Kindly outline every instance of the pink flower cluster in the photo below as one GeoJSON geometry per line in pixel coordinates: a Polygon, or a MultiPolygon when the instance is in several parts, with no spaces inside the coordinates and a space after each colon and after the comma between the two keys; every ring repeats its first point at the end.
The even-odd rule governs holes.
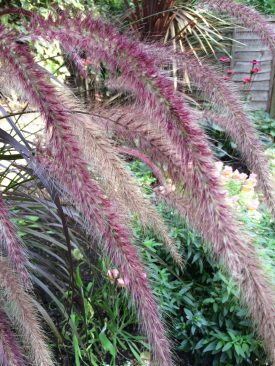
{"type": "Polygon", "coordinates": [[[260,72],[262,70],[258,67],[255,66],[262,64],[261,63],[261,62],[257,60],[253,60],[249,62],[252,64],[252,67],[250,71],[250,75],[249,77],[245,77],[243,80],[243,84],[250,84],[248,83],[252,82],[252,76],[260,72]]]}
{"type": "MultiPolygon", "coordinates": [[[[252,76],[260,72],[262,70],[256,66],[261,64],[261,62],[257,60],[253,60],[249,62],[252,64],[252,67],[250,71],[250,76],[243,79],[243,84],[249,84],[251,81],[252,83],[252,76]]],[[[223,77],[224,80],[230,80],[230,76],[231,76],[235,74],[235,70],[231,69],[228,69],[223,77]]],[[[230,57],[226,56],[223,56],[219,58],[219,61],[223,63],[223,64],[227,64],[230,63],[230,57]]]]}
{"type": "MultiPolygon", "coordinates": [[[[224,64],[229,64],[231,60],[228,56],[225,55],[221,57],[220,56],[219,61],[224,64]]],[[[230,69],[228,70],[227,71],[227,75],[225,75],[223,76],[224,80],[230,80],[230,76],[235,74],[235,71],[231,69],[230,69]]]]}

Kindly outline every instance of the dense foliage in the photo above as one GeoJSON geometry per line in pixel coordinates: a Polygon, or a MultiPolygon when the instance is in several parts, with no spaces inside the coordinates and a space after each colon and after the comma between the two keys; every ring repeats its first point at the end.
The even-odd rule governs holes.
{"type": "Polygon", "coordinates": [[[270,0],[247,0],[246,3],[253,6],[258,10],[269,15],[274,15],[275,13],[275,6],[274,1],[270,0]]]}

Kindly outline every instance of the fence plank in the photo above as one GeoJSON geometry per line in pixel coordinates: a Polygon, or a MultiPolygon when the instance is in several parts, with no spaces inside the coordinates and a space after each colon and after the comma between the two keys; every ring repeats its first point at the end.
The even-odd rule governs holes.
{"type": "MultiPolygon", "coordinates": [[[[255,109],[264,108],[275,116],[275,60],[273,60],[271,52],[262,41],[258,35],[242,27],[238,27],[233,32],[232,38],[236,41],[231,45],[231,52],[232,58],[230,68],[234,70],[235,74],[232,76],[232,80],[236,83],[239,89],[243,94],[245,99],[249,100],[249,109],[255,109]],[[253,81],[249,87],[249,93],[247,85],[243,85],[243,79],[251,76],[250,72],[253,67],[251,63],[252,60],[257,60],[261,62],[261,66],[257,66],[262,70],[259,73],[253,76],[253,81]]],[[[268,19],[275,31],[275,16],[268,19]]]]}

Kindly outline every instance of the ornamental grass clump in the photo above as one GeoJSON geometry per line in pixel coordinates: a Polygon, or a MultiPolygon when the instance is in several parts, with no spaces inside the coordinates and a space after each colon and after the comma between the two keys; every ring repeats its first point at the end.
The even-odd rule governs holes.
{"type": "MultiPolygon", "coordinates": [[[[274,364],[275,356],[274,292],[263,271],[251,239],[243,233],[228,204],[215,168],[215,160],[208,140],[200,125],[202,117],[213,120],[221,125],[236,142],[245,159],[257,175],[269,206],[274,213],[274,198],[266,161],[256,135],[234,91],[210,66],[202,65],[189,54],[180,54],[157,44],[144,44],[128,38],[100,19],[81,14],[72,19],[68,13],[54,14],[47,19],[21,9],[4,9],[1,14],[16,13],[28,16],[25,35],[0,27],[0,51],[1,69],[13,87],[40,113],[45,125],[43,133],[30,160],[38,175],[43,172],[59,194],[81,213],[87,234],[96,239],[104,255],[109,256],[114,266],[123,276],[123,284],[136,307],[142,329],[146,335],[155,361],[161,366],[174,365],[171,349],[156,301],[152,294],[145,270],[138,253],[131,228],[131,219],[138,218],[145,229],[152,228],[161,240],[165,243],[176,263],[182,265],[181,255],[169,235],[164,221],[143,194],[126,168],[122,156],[129,155],[144,161],[156,176],[161,186],[156,192],[158,197],[177,210],[192,227],[199,232],[212,249],[213,254],[224,266],[239,286],[244,301],[274,364]],[[30,43],[42,39],[48,42],[58,41],[66,55],[77,65],[81,76],[84,72],[81,55],[107,69],[112,86],[122,89],[131,95],[131,103],[109,108],[93,108],[89,114],[66,88],[56,82],[49,73],[36,63],[30,43]],[[213,111],[199,113],[190,107],[183,94],[176,90],[166,68],[174,61],[193,77],[195,85],[208,95],[214,107],[213,111]],[[217,114],[223,112],[224,118],[217,114]]],[[[0,317],[1,335],[0,359],[6,364],[27,365],[30,359],[33,365],[52,365],[53,361],[45,343],[31,299],[26,257],[9,219],[5,206],[1,203],[1,258],[0,273],[3,298],[0,317]],[[18,327],[22,345],[16,343],[9,321],[18,327]]],[[[259,32],[274,52],[274,35],[264,23],[265,32],[259,32]]],[[[209,1],[221,5],[223,2],[209,1]]]]}

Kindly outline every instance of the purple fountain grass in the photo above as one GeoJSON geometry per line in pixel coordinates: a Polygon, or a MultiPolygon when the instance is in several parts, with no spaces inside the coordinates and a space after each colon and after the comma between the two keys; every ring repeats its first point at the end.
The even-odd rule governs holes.
{"type": "MultiPolygon", "coordinates": [[[[104,59],[113,69],[119,67],[123,72],[124,77],[127,81],[136,90],[141,102],[151,111],[154,117],[158,116],[160,120],[165,124],[167,131],[180,139],[180,135],[177,130],[175,124],[168,117],[176,117],[177,123],[182,129],[186,129],[193,133],[196,138],[190,144],[197,142],[200,147],[205,147],[211,156],[211,154],[208,148],[200,138],[202,135],[197,128],[195,133],[193,126],[190,128],[189,123],[183,121],[188,120],[191,124],[189,111],[184,107],[182,102],[175,94],[169,80],[161,76],[156,68],[153,60],[142,50],[141,46],[134,43],[128,40],[124,37],[113,32],[114,34],[109,35],[110,44],[112,44],[114,49],[110,51],[104,49],[104,45],[101,46],[105,54],[110,53],[104,59]],[[142,75],[144,80],[140,80],[138,72],[142,69],[142,75]],[[153,91],[151,91],[145,83],[148,83],[153,91]],[[119,57],[119,53],[123,54],[125,58],[119,57]],[[167,116],[170,112],[172,115],[167,116]],[[113,55],[114,51],[117,54],[113,55]],[[131,68],[131,61],[133,65],[131,68]]],[[[80,43],[72,37],[71,38],[59,31],[51,31],[48,26],[47,31],[48,37],[57,38],[63,43],[63,47],[67,41],[80,43]]],[[[101,26],[98,19],[94,25],[93,19],[85,19],[84,27],[91,32],[97,25],[101,26]]],[[[93,50],[94,45],[87,39],[84,49],[88,52],[93,50]]],[[[106,38],[110,32],[109,26],[107,34],[104,34],[104,28],[100,27],[100,33],[106,43],[106,38]]],[[[182,150],[184,150],[186,143],[182,144],[182,150]]],[[[100,53],[99,60],[104,56],[100,53]]],[[[36,33],[41,31],[35,30],[36,33]]]]}
{"type": "Polygon", "coordinates": [[[9,316],[21,334],[25,345],[29,351],[31,360],[33,366],[53,366],[54,364],[52,360],[51,354],[46,344],[44,335],[40,327],[36,309],[33,304],[32,297],[24,291],[16,276],[11,269],[6,259],[2,258],[0,261],[0,285],[5,303],[9,316]]]}
{"type": "MultiPolygon", "coordinates": [[[[243,298],[248,306],[262,336],[274,360],[274,352],[269,345],[275,343],[274,320],[273,314],[274,298],[269,286],[262,273],[252,244],[241,232],[231,215],[214,169],[214,159],[210,148],[196,118],[192,115],[179,94],[175,92],[171,80],[162,75],[154,60],[143,45],[129,40],[104,23],[91,17],[70,19],[60,18],[56,21],[38,19],[34,17],[31,23],[32,39],[40,36],[50,40],[59,40],[66,51],[70,52],[72,46],[76,49],[86,50],[87,56],[98,62],[103,61],[115,77],[118,69],[126,89],[132,91],[136,99],[136,103],[152,121],[156,121],[178,152],[177,163],[173,165],[173,158],[169,158],[174,179],[177,184],[184,187],[183,196],[177,195],[174,199],[182,213],[212,246],[214,254],[223,261],[230,274],[240,284],[243,298]]],[[[91,178],[86,163],[82,160],[79,148],[70,128],[68,112],[58,100],[58,96],[41,71],[36,66],[25,48],[17,45],[10,49],[4,48],[8,68],[12,68],[13,73],[32,102],[40,111],[46,122],[48,133],[47,147],[52,160],[46,164],[52,175],[58,180],[75,204],[85,216],[91,227],[95,225],[99,234],[103,235],[106,251],[130,280],[128,287],[136,304],[143,323],[148,322],[147,334],[156,358],[162,366],[172,364],[168,343],[164,335],[163,326],[159,320],[155,303],[143,274],[143,270],[136,252],[131,243],[128,228],[121,224],[119,214],[115,214],[111,203],[104,196],[96,181],[91,178]]]]}
{"type": "Polygon", "coordinates": [[[87,69],[85,65],[85,60],[80,57],[79,54],[80,50],[77,50],[73,47],[71,47],[67,49],[67,53],[69,50],[68,56],[69,54],[70,60],[75,66],[78,71],[79,75],[83,78],[85,78],[88,76],[87,69]]]}
{"type": "MultiPolygon", "coordinates": [[[[167,96],[173,95],[173,91],[169,90],[166,78],[157,77],[157,72],[153,61],[142,51],[141,46],[137,46],[119,35],[108,26],[98,20],[94,21],[91,17],[87,17],[84,21],[76,20],[73,22],[80,30],[82,25],[85,30],[90,32],[91,36],[95,38],[100,39],[98,27],[100,26],[101,35],[105,37],[102,42],[106,41],[107,37],[111,38],[109,43],[116,44],[115,51],[103,47],[96,57],[102,58],[110,64],[113,71],[118,67],[123,70],[122,77],[125,81],[125,87],[136,91],[136,93],[142,101],[143,106],[147,106],[148,110],[155,110],[155,115],[160,121],[166,111],[161,106],[157,104],[154,98],[154,94],[147,91],[144,86],[128,66],[130,57],[129,50],[132,50],[132,57],[138,59],[143,74],[145,74],[145,70],[149,70],[154,82],[157,78],[163,85],[166,83],[165,87],[168,92],[167,96]],[[120,51],[124,56],[124,58],[120,57],[119,55],[112,57],[112,53],[120,51]],[[129,57],[128,62],[124,59],[128,52],[129,57]]],[[[236,112],[234,116],[238,115],[247,127],[250,134],[243,133],[243,129],[242,124],[239,124],[242,133],[238,133],[239,141],[242,137],[241,146],[244,155],[251,164],[258,176],[261,185],[265,194],[268,203],[272,211],[275,212],[274,203],[274,198],[272,192],[272,185],[270,181],[265,157],[260,146],[252,132],[253,132],[248,120],[241,108],[236,105],[236,112]],[[252,154],[256,146],[257,148],[256,154],[252,154]],[[250,150],[251,145],[254,145],[253,150],[250,150]]],[[[50,37],[59,38],[63,45],[67,42],[71,45],[72,39],[68,40],[68,35],[59,33],[51,33],[50,37]]],[[[190,118],[188,111],[181,109],[183,119],[190,118]]],[[[173,124],[169,123],[168,132],[176,134],[173,124]]],[[[93,55],[99,51],[100,46],[97,41],[96,45],[89,45],[95,48],[93,55]]],[[[88,47],[88,39],[83,44],[84,49],[88,47]]],[[[230,93],[231,101],[234,94],[230,93]]],[[[179,97],[176,104],[180,105],[179,97]]],[[[81,48],[79,45],[79,39],[76,44],[81,48]]],[[[213,84],[208,83],[208,88],[213,84]]],[[[198,144],[203,145],[202,140],[198,144]]],[[[224,80],[222,86],[225,86],[224,80]]],[[[62,24],[61,20],[58,24],[62,24]]],[[[155,90],[156,93],[161,93],[155,90]]],[[[201,79],[205,80],[203,76],[201,79]]]]}
{"type": "MultiPolygon", "coordinates": [[[[243,238],[241,233],[236,234],[235,223],[231,218],[230,210],[226,203],[213,167],[214,163],[210,149],[203,133],[191,116],[189,110],[184,105],[181,97],[176,94],[170,80],[161,75],[155,64],[154,60],[146,53],[141,45],[130,41],[115,32],[111,32],[109,27],[106,32],[104,26],[99,29],[100,22],[91,18],[84,20],[81,24],[77,22],[77,27],[83,27],[83,34],[88,31],[92,40],[84,39],[81,47],[86,50],[89,57],[93,56],[103,60],[109,65],[111,70],[119,68],[127,88],[135,91],[135,96],[151,118],[159,121],[164,127],[167,133],[178,147],[181,154],[181,173],[184,177],[185,193],[190,196],[190,215],[195,219],[203,221],[204,225],[198,226],[203,230],[209,231],[213,240],[218,238],[220,246],[226,251],[226,242],[242,242],[243,238]]],[[[268,298],[270,304],[274,304],[268,288],[262,286],[261,291],[267,290],[262,299],[256,297],[253,302],[259,305],[262,301],[262,311],[258,315],[255,311],[251,312],[259,326],[263,321],[266,325],[263,329],[267,333],[262,335],[266,342],[270,336],[275,340],[273,332],[267,332],[268,328],[272,329],[273,323],[269,310],[266,306],[268,298]]],[[[80,37],[69,36],[61,31],[52,31],[47,27],[47,34],[62,41],[63,46],[67,41],[74,42],[79,47],[80,37]]],[[[260,294],[255,289],[255,280],[252,269],[249,269],[252,280],[248,281],[251,293],[260,294]]],[[[233,270],[242,278],[239,266],[233,270]]],[[[43,32],[35,29],[34,33],[43,32]]],[[[230,258],[225,255],[226,260],[230,258]]]]}
{"type": "Polygon", "coordinates": [[[270,49],[275,57],[275,32],[274,30],[264,17],[255,10],[243,4],[234,1],[220,0],[201,0],[200,3],[205,5],[209,8],[225,14],[233,18],[242,25],[256,33],[257,33],[270,49]]]}
{"type": "Polygon", "coordinates": [[[11,329],[11,325],[7,316],[3,309],[0,309],[0,364],[3,366],[25,366],[27,365],[25,361],[15,335],[11,329]]]}
{"type": "MultiPolygon", "coordinates": [[[[230,90],[225,82],[221,77],[215,76],[211,68],[205,66],[201,66],[200,73],[197,72],[200,66],[197,60],[188,58],[189,56],[180,54],[179,58],[186,59],[185,66],[190,74],[191,71],[193,79],[199,82],[202,89],[208,91],[211,87],[211,95],[215,89],[212,87],[213,83],[220,86],[219,93],[215,93],[216,97],[219,96],[219,100],[227,103],[228,109],[233,110],[232,124],[238,116],[237,122],[231,128],[231,124],[227,124],[227,128],[234,132],[237,126],[239,131],[236,135],[238,138],[238,144],[248,162],[252,169],[256,172],[270,207],[275,213],[274,199],[265,157],[251,125],[242,108],[238,100],[230,90]]],[[[114,41],[119,36],[110,26],[98,20],[93,20],[90,16],[84,19],[78,18],[72,23],[65,15],[54,22],[51,19],[50,23],[57,27],[74,29],[78,29],[79,33],[83,29],[90,32],[91,37],[96,38],[97,42],[101,37],[100,32],[114,41]]],[[[99,52],[96,57],[107,59],[113,70],[117,67],[121,68],[121,63],[117,66],[115,60],[111,60],[106,51],[102,50],[99,53],[100,48],[97,43],[95,50],[99,52]]],[[[68,48],[71,49],[71,43],[65,33],[62,35],[59,34],[59,39],[62,40],[62,45],[67,39],[68,48]]],[[[49,22],[40,18],[40,29],[45,29],[49,22]]],[[[161,51],[162,55],[168,54],[162,49],[161,51]]],[[[129,48],[134,45],[128,42],[128,48],[129,48]]],[[[78,41],[78,48],[81,49],[80,43],[78,41]]],[[[49,38],[58,36],[52,34],[49,38]]],[[[130,78],[129,85],[134,80],[130,78]]],[[[35,17],[33,22],[38,23],[35,17]]],[[[124,38],[120,43],[126,42],[124,38]]],[[[136,46],[136,52],[140,51],[136,46]]],[[[136,89],[140,86],[141,85],[136,85],[136,89]]],[[[154,51],[156,47],[152,47],[154,51]]],[[[87,42],[86,40],[84,46],[87,42]]]]}
{"type": "MultiPolygon", "coordinates": [[[[81,157],[81,153],[70,127],[69,118],[70,112],[59,103],[58,93],[48,80],[48,75],[42,69],[37,66],[29,53],[28,47],[20,45],[0,45],[0,53],[5,55],[6,67],[17,80],[21,87],[32,103],[38,109],[45,120],[48,138],[47,143],[49,154],[54,159],[46,165],[52,175],[61,185],[85,217],[91,228],[96,227],[98,233],[103,239],[101,243],[115,265],[122,269],[125,277],[129,279],[128,289],[137,308],[143,328],[146,332],[155,360],[162,366],[169,366],[173,364],[168,340],[165,335],[164,327],[158,315],[158,310],[150,289],[137,253],[131,242],[131,235],[128,229],[120,224],[119,213],[115,213],[110,201],[106,199],[103,193],[97,184],[91,177],[86,163],[81,157]]],[[[39,157],[43,162],[43,156],[39,157]]]]}
{"type": "Polygon", "coordinates": [[[27,259],[26,254],[23,248],[22,244],[17,236],[15,228],[9,218],[9,213],[3,200],[0,195],[0,248],[4,253],[2,254],[8,255],[14,268],[17,272],[25,288],[30,289],[32,288],[32,286],[28,272],[27,267],[27,259]]]}

